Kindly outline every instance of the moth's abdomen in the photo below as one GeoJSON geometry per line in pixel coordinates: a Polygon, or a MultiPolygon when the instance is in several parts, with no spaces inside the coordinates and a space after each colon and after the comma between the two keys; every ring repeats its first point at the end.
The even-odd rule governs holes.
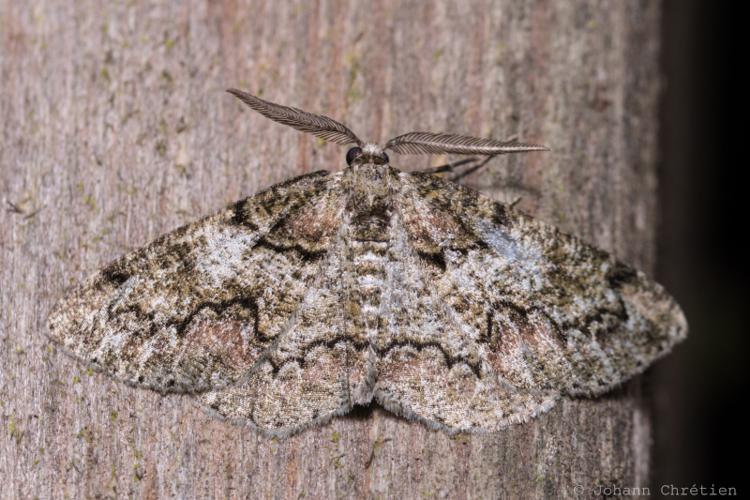
{"type": "Polygon", "coordinates": [[[385,198],[372,200],[360,199],[360,204],[346,225],[345,232],[349,243],[346,252],[344,295],[346,303],[346,312],[350,326],[362,340],[372,341],[378,334],[382,296],[387,273],[388,255],[391,239],[392,210],[385,198]]]}
{"type": "Polygon", "coordinates": [[[353,241],[350,250],[344,295],[346,302],[346,311],[350,324],[362,339],[373,339],[378,333],[381,304],[387,269],[386,268],[387,262],[388,242],[366,241],[353,241]]]}
{"type": "Polygon", "coordinates": [[[387,300],[386,294],[391,246],[390,234],[391,230],[390,210],[380,212],[375,216],[361,216],[357,219],[346,224],[343,231],[348,242],[343,257],[341,287],[341,299],[343,303],[344,327],[347,335],[358,348],[362,360],[366,360],[367,370],[363,373],[350,374],[352,401],[357,404],[367,404],[371,399],[376,377],[375,369],[379,339],[382,335],[383,322],[382,313],[384,304],[387,300]]]}

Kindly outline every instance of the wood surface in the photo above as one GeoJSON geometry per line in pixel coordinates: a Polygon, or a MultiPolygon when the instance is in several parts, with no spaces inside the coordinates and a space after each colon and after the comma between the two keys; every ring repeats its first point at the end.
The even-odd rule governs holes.
{"type": "MultiPolygon", "coordinates": [[[[638,379],[603,399],[565,401],[537,420],[497,434],[449,436],[370,407],[288,439],[270,439],[211,418],[185,398],[135,389],[94,373],[55,349],[44,335],[48,310],[70,285],[126,251],[287,177],[316,169],[343,169],[345,150],[277,125],[249,111],[222,90],[233,85],[269,99],[338,118],[366,139],[378,141],[412,130],[442,131],[543,142],[552,152],[500,158],[463,182],[501,201],[521,196],[520,208],[610,251],[648,272],[655,266],[657,122],[659,90],[659,2],[531,1],[380,2],[314,1],[118,2],[0,0],[0,470],[2,498],[430,498],[526,498],[587,496],[596,485],[631,487],[648,485],[652,414],[638,379]]],[[[393,156],[392,163],[403,170],[421,169],[442,159],[393,156]]]]}

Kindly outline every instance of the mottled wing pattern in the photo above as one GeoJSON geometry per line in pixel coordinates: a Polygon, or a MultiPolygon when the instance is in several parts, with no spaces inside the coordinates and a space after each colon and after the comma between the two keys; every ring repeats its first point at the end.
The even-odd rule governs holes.
{"type": "Polygon", "coordinates": [[[198,222],[175,231],[107,266],[65,297],[50,316],[50,336],[74,356],[128,383],[160,391],[194,393],[201,403],[223,417],[244,422],[271,434],[284,436],[375,399],[388,410],[449,431],[493,431],[530,418],[552,407],[560,396],[597,396],[640,372],[686,336],[686,324],[681,310],[659,285],[598,249],[474,192],[431,175],[403,173],[389,167],[366,165],[334,175],[318,172],[284,182],[198,222]]]}
{"type": "Polygon", "coordinates": [[[400,173],[402,188],[398,200],[398,221],[393,233],[398,246],[390,289],[390,310],[384,319],[386,335],[402,341],[382,340],[392,348],[379,359],[375,398],[389,409],[451,431],[481,430],[492,431],[529,418],[551,407],[560,395],[596,396],[638,373],[686,336],[686,322],[679,308],[658,284],[594,247],[462,187],[429,175],[400,173]]]}
{"type": "MultiPolygon", "coordinates": [[[[340,236],[327,254],[315,278],[311,281],[300,306],[275,344],[244,377],[232,386],[202,394],[199,401],[222,417],[250,425],[272,435],[286,436],[316,423],[322,423],[334,416],[347,413],[357,401],[356,395],[364,390],[371,364],[366,343],[357,341],[357,336],[349,327],[349,319],[343,306],[343,276],[346,265],[346,240],[340,236]]],[[[339,233],[347,228],[344,223],[339,229],[339,233]]]]}
{"type": "Polygon", "coordinates": [[[520,390],[501,378],[488,374],[485,353],[475,328],[454,305],[459,300],[481,304],[485,300],[471,289],[446,289],[441,282],[454,256],[444,253],[438,244],[432,244],[424,230],[436,236],[437,241],[450,232],[454,235],[453,250],[462,253],[481,249],[454,220],[435,217],[428,200],[405,192],[400,211],[394,222],[390,269],[384,293],[385,308],[381,333],[378,337],[378,373],[374,396],[381,405],[391,411],[449,431],[488,430],[524,420],[550,407],[557,396],[554,391],[520,390]]]}
{"type": "Polygon", "coordinates": [[[255,365],[289,328],[312,283],[318,278],[321,264],[336,238],[342,206],[337,175],[317,172],[278,184],[267,190],[237,203],[217,214],[181,228],[114,262],[73,290],[56,307],[48,320],[50,336],[74,356],[88,362],[95,368],[132,384],[164,392],[198,393],[233,383],[255,365]]]}

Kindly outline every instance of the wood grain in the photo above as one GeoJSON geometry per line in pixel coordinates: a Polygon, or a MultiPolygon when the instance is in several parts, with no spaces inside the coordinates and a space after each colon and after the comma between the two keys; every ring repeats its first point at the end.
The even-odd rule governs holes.
{"type": "MultiPolygon", "coordinates": [[[[497,198],[522,197],[521,208],[582,237],[649,271],[655,256],[659,4],[655,2],[529,1],[382,2],[312,1],[122,2],[0,1],[0,200],[0,473],[3,498],[297,498],[366,497],[529,498],[578,496],[574,486],[647,486],[651,427],[648,400],[637,381],[601,400],[566,401],[538,420],[495,435],[450,437],[371,408],[285,440],[267,439],[208,417],[185,398],[135,390],[92,372],[51,347],[44,335],[46,314],[65,288],[118,255],[180,225],[292,175],[323,168],[343,169],[345,151],[272,123],[244,109],[222,89],[235,85],[269,99],[338,118],[366,139],[380,141],[407,131],[424,129],[505,138],[512,135],[551,146],[551,153],[501,158],[465,182],[497,198]]],[[[431,160],[397,156],[392,163],[405,170],[423,168],[431,160]]]]}

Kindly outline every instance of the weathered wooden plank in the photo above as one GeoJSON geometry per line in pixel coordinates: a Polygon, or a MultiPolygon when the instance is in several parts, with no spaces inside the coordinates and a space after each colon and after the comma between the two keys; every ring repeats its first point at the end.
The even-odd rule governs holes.
{"type": "MultiPolygon", "coordinates": [[[[1,496],[10,498],[175,497],[394,497],[439,496],[465,498],[572,496],[576,485],[646,485],[649,465],[650,416],[637,382],[599,401],[567,401],[536,421],[496,435],[451,437],[371,409],[284,440],[270,440],[208,417],[183,397],[165,397],[128,387],[93,373],[51,348],[44,336],[46,314],[65,287],[128,249],[289,176],[320,168],[343,169],[343,151],[271,123],[245,110],[222,90],[228,86],[244,87],[270,99],[340,118],[365,138],[379,140],[417,128],[504,138],[514,134],[552,146],[550,154],[499,159],[466,182],[498,198],[522,196],[521,207],[648,270],[654,266],[656,119],[659,87],[658,60],[659,5],[654,2],[528,2],[520,0],[461,2],[184,2],[0,2],[0,193],[3,205],[0,229],[0,475],[4,478],[1,496]]],[[[426,161],[399,157],[393,163],[406,170],[424,167],[426,161]]]]}

